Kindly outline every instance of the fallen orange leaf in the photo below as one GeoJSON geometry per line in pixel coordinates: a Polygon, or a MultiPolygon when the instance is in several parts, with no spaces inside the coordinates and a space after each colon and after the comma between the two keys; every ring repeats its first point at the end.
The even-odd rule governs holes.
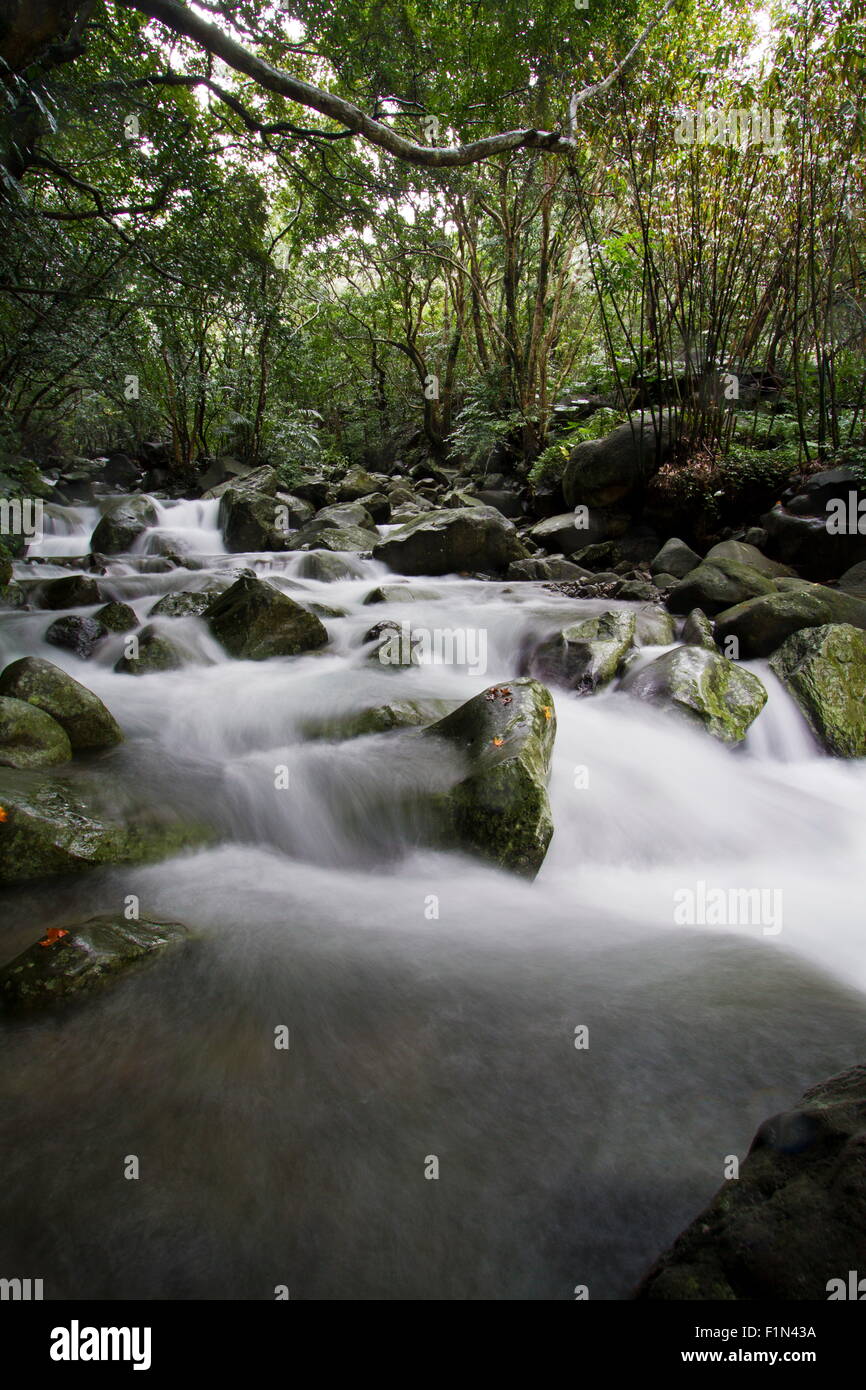
{"type": "Polygon", "coordinates": [[[497,747],[503,745],[503,739],[500,737],[494,737],[492,740],[493,745],[497,747]]]}
{"type": "Polygon", "coordinates": [[[58,928],[51,928],[46,931],[44,938],[39,943],[41,946],[46,947],[69,934],[67,930],[58,928]]]}
{"type": "Polygon", "coordinates": [[[550,720],[552,717],[552,712],[550,706],[545,705],[543,708],[543,712],[547,720],[550,720]]]}
{"type": "Polygon", "coordinates": [[[0,822],[3,822],[7,821],[8,817],[7,813],[4,808],[0,807],[0,822]]]}

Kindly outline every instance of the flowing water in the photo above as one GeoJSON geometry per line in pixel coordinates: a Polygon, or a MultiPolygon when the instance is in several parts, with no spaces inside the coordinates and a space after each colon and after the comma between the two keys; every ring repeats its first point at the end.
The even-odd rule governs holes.
{"type": "MultiPolygon", "coordinates": [[[[579,1284],[595,1299],[626,1299],[649,1264],[721,1186],[727,1155],[744,1157],[758,1123],[866,1052],[866,957],[862,945],[866,767],[822,756],[797,709],[761,662],[771,699],[740,749],[732,750],[613,691],[586,700],[555,691],[558,724],[550,788],[556,835],[534,884],[465,857],[425,849],[412,808],[420,795],[461,775],[425,740],[403,730],[345,741],[309,737],[313,725],[396,698],[460,701],[515,676],[529,642],[606,603],[571,600],[534,585],[447,579],[412,581],[437,597],[401,606],[361,602],[389,574],[377,562],[353,560],[358,577],[325,584],[300,577],[301,556],[226,556],[217,528],[217,502],[161,504],[158,531],[185,541],[198,567],[150,573],[151,532],[134,555],[110,562],[102,587],[145,617],[158,595],[227,580],[244,565],[301,600],[344,611],[324,619],[332,642],[322,653],[261,663],[228,660],[198,618],[157,620],[190,655],[184,670],[133,677],[112,672],[124,639],[114,636],[86,663],[42,641],[53,615],[34,610],[0,614],[0,663],[28,653],[48,657],[98,693],[121,722],[127,741],[92,764],[217,827],[217,846],[153,866],[106,870],[5,893],[2,958],[12,957],[47,927],[122,908],[128,894],[139,896],[142,916],[183,921],[200,940],[72,1013],[7,1029],[0,1087],[0,1273],[44,1278],[46,1298],[271,1298],[282,1284],[294,1299],[572,1299],[579,1284]],[[361,651],[363,632],[385,616],[432,628],[478,628],[487,635],[487,671],[440,665],[374,669],[361,651]],[[782,927],[677,925],[674,895],[703,882],[711,888],[779,890],[782,927]],[[280,1025],[291,1030],[288,1051],[273,1046],[280,1025]],[[130,1155],[139,1158],[138,1180],[123,1176],[130,1155]]],[[[59,509],[21,578],[69,575],[54,559],[86,553],[95,510],[59,509]]]]}

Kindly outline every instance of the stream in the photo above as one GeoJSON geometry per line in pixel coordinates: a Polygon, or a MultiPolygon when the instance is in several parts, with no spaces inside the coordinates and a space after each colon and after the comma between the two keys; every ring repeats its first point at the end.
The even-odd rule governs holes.
{"type": "MultiPolygon", "coordinates": [[[[229,659],[198,617],[154,620],[189,654],[185,669],[134,677],[112,671],[125,639],[113,633],[86,663],[42,640],[56,614],[33,609],[0,613],[0,668],[22,655],[44,656],[96,692],[120,722],[126,742],[88,761],[217,828],[217,845],[151,866],[103,869],[4,892],[2,960],[10,959],[47,928],[118,910],[133,893],[145,917],[183,922],[199,937],[196,947],[129,978],[81,1008],[7,1029],[0,1068],[0,1272],[44,1279],[46,1299],[270,1299],[285,1285],[292,1299],[569,1300],[585,1285],[591,1299],[627,1299],[652,1262],[722,1186],[727,1156],[744,1158],[757,1126],[817,1082],[866,1057],[866,956],[862,944],[862,889],[866,842],[866,766],[824,756],[794,704],[763,662],[745,663],[766,682],[770,701],[736,751],[612,689],[588,699],[553,690],[558,724],[550,785],[555,837],[534,883],[467,857],[424,849],[408,806],[452,775],[431,742],[401,730],[343,741],[309,736],[315,725],[394,699],[463,701],[517,675],[528,643],[616,602],[571,599],[536,584],[441,578],[409,581],[436,598],[363,605],[374,587],[398,580],[381,563],[350,557],[357,576],[325,583],[302,577],[302,554],[226,555],[218,527],[218,501],[157,502],[160,520],[133,555],[111,559],[100,586],[144,619],[158,596],[229,580],[245,566],[297,599],[345,612],[324,618],[331,641],[320,653],[259,663],[229,659]],[[362,634],[385,617],[438,629],[472,628],[486,634],[486,670],[436,664],[387,670],[364,659],[362,634]],[[677,925],[674,895],[695,885],[780,891],[782,927],[677,925]],[[201,567],[150,573],[154,536],[179,537],[201,567]],[[128,1156],[138,1157],[139,1178],[123,1176],[128,1156]],[[273,1045],[279,1027],[289,1028],[289,1048],[273,1045]]],[[[47,535],[15,569],[22,582],[74,573],[60,558],[87,554],[96,508],[48,508],[47,535]]]]}

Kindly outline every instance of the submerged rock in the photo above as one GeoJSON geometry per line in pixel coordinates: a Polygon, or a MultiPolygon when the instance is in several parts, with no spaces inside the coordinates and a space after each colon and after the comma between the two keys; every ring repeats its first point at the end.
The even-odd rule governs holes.
{"type": "Polygon", "coordinates": [[[270,584],[245,574],[224,593],[213,600],[203,614],[213,634],[230,655],[240,659],[265,660],[272,657],[294,655],[316,649],[328,642],[327,630],[318,617],[270,584]]]}
{"type": "Polygon", "coordinates": [[[398,573],[436,575],[477,571],[502,573],[512,561],[524,558],[525,553],[513,523],[495,509],[481,506],[424,513],[374,545],[373,558],[382,561],[398,573]]]}
{"type": "Polygon", "coordinates": [[[507,869],[531,878],[538,874],[554,831],[547,788],[556,726],[555,710],[550,692],[536,680],[520,679],[484,691],[424,731],[422,737],[438,737],[457,747],[467,759],[469,774],[450,791],[436,798],[439,842],[455,849],[473,851],[507,869]]]}
{"type": "Polygon", "coordinates": [[[18,769],[54,766],[72,760],[72,749],[67,734],[57,721],[40,709],[19,699],[0,696],[0,765],[18,769]]]}
{"type": "Polygon", "coordinates": [[[212,835],[203,827],[181,821],[166,807],[141,806],[123,786],[104,777],[60,776],[0,769],[0,803],[6,816],[0,832],[0,884],[15,884],[103,865],[152,862],[210,841],[212,835]]]}
{"type": "Polygon", "coordinates": [[[797,1106],[766,1121],[759,1129],[737,1179],[729,1181],[646,1275],[636,1294],[640,1300],[821,1300],[862,1297],[862,1291],[849,1289],[849,1271],[866,1272],[866,1227],[861,1216],[866,1208],[866,1066],[858,1065],[807,1091],[797,1106]]]}
{"type": "Polygon", "coordinates": [[[590,693],[613,680],[622,668],[625,658],[635,639],[636,617],[632,610],[616,610],[589,617],[571,625],[541,644],[531,656],[530,669],[539,679],[552,682],[583,694],[590,693]]]}
{"type": "Polygon", "coordinates": [[[83,923],[48,929],[42,938],[0,969],[0,1001],[7,1012],[18,1012],[48,1007],[82,997],[109,984],[113,978],[171,949],[185,944],[189,938],[188,930],[179,923],[158,923],[146,920],[128,921],[122,916],[105,915],[92,918],[83,923]]]}
{"type": "Polygon", "coordinates": [[[135,652],[125,653],[119,658],[114,667],[115,672],[139,676],[154,673],[181,669],[186,663],[187,659],[184,652],[168,637],[153,626],[147,625],[135,639],[135,652]]]}
{"type": "Polygon", "coordinates": [[[739,743],[766,703],[767,693],[759,678],[719,654],[698,646],[682,646],[664,654],[640,669],[629,673],[622,683],[622,689],[639,699],[676,713],[726,743],[739,743]]]}
{"type": "Polygon", "coordinates": [[[41,658],[27,657],[12,663],[0,674],[0,694],[24,701],[42,710],[58,722],[66,732],[73,750],[90,749],[113,746],[124,739],[119,725],[101,700],[93,693],[55,665],[41,658]]]}
{"type": "Polygon", "coordinates": [[[799,705],[814,731],[829,752],[842,757],[866,757],[866,633],[846,623],[806,629],[790,636],[770,659],[770,665],[799,705]]]}
{"type": "Polygon", "coordinates": [[[439,699],[422,700],[394,700],[358,711],[311,719],[303,724],[303,737],[315,739],[344,740],[406,728],[429,726],[452,711],[455,701],[439,699]]]}

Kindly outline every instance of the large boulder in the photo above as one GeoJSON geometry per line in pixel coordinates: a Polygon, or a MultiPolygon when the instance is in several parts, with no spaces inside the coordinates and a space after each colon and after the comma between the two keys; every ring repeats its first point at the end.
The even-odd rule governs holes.
{"type": "Polygon", "coordinates": [[[543,862],[554,829],[546,790],[557,721],[550,692],[535,680],[521,679],[502,686],[492,686],[422,732],[422,737],[437,737],[457,748],[467,760],[467,775],[447,793],[436,799],[439,840],[443,845],[475,853],[521,875],[534,878],[543,862]]]}
{"type": "Polygon", "coordinates": [[[633,610],[622,609],[591,616],[572,624],[539,645],[530,657],[530,671],[535,677],[587,695],[611,681],[622,669],[625,658],[635,641],[636,617],[633,610]]]}
{"type": "Polygon", "coordinates": [[[682,540],[675,537],[667,540],[649,564],[652,575],[669,574],[678,579],[682,579],[701,564],[701,557],[682,540]]]}
{"type": "Polygon", "coordinates": [[[21,700],[0,696],[0,765],[20,769],[52,766],[70,761],[72,750],[67,734],[57,721],[40,709],[21,700]]]}
{"type": "Polygon", "coordinates": [[[813,729],[828,751],[841,757],[866,757],[866,633],[846,623],[804,629],[790,636],[770,658],[770,664],[800,706],[813,729]]]}
{"type": "Polygon", "coordinates": [[[235,584],[212,601],[203,614],[213,634],[230,655],[240,659],[265,660],[272,657],[294,655],[321,647],[328,642],[327,630],[318,618],[272,585],[244,574],[235,584]]]}
{"type": "Polygon", "coordinates": [[[141,919],[130,922],[118,914],[93,917],[84,923],[49,928],[42,937],[0,970],[0,1003],[5,1011],[17,1013],[49,1007],[79,999],[112,982],[115,978],[169,950],[187,943],[190,933],[179,923],[157,923],[141,919]]]}
{"type": "Polygon", "coordinates": [[[535,524],[528,533],[531,542],[550,553],[559,553],[570,557],[590,546],[624,536],[630,524],[630,517],[625,512],[616,512],[604,509],[595,509],[584,514],[572,511],[549,517],[535,524]]]}
{"type": "Polygon", "coordinates": [[[771,578],[790,577],[794,576],[794,572],[790,567],[768,558],[758,547],[744,541],[728,540],[714,545],[707,553],[705,557],[706,562],[715,563],[721,560],[729,560],[748,567],[771,578]]]}
{"type": "Polygon", "coordinates": [[[107,777],[54,776],[41,772],[0,769],[0,804],[4,811],[0,848],[0,885],[16,884],[111,864],[135,864],[160,860],[189,847],[205,844],[213,837],[204,827],[183,822],[167,806],[142,806],[130,793],[107,777]]]}
{"type": "Polygon", "coordinates": [[[866,488],[848,469],[838,468],[815,474],[799,484],[795,496],[788,495],[760,520],[767,533],[767,547],[770,553],[793,565],[805,576],[815,579],[834,579],[851,566],[866,559],[866,488]]]}
{"type": "Polygon", "coordinates": [[[858,1065],[807,1091],[795,1107],[771,1118],[760,1127],[735,1181],[730,1179],[647,1274],[636,1294],[639,1299],[669,1300],[820,1301],[845,1298],[863,1299],[856,1283],[866,1270],[866,1166],[862,1160],[866,1143],[866,1066],[858,1065]],[[855,1271],[855,1289],[849,1290],[849,1271],[855,1271]]]}
{"type": "Polygon", "coordinates": [[[477,571],[500,573],[512,562],[526,556],[513,523],[495,509],[479,506],[425,513],[379,542],[373,549],[373,558],[385,563],[396,572],[413,575],[436,575],[477,571]]]}
{"type": "Polygon", "coordinates": [[[568,507],[584,504],[590,507],[608,507],[633,497],[657,471],[669,451],[670,443],[670,430],[666,421],[647,419],[624,423],[603,439],[581,442],[573,451],[564,471],[562,486],[568,507]]]}
{"type": "Polygon", "coordinates": [[[379,489],[379,480],[361,468],[354,468],[348,472],[342,482],[337,487],[337,497],[342,502],[356,501],[367,495],[376,493],[379,489]]]}
{"type": "Polygon", "coordinates": [[[866,602],[815,583],[798,590],[787,590],[751,599],[720,612],[716,618],[715,637],[720,646],[731,635],[738,640],[738,657],[747,659],[769,655],[778,648],[789,635],[802,629],[838,623],[847,624],[866,630],[866,602]]]}
{"type": "Polygon", "coordinates": [[[221,495],[219,516],[226,548],[232,553],[255,552],[278,552],[287,549],[292,528],[290,511],[287,503],[281,503],[274,493],[241,483],[227,488],[221,495]]]}
{"type": "Polygon", "coordinates": [[[92,553],[110,555],[125,553],[131,550],[135,542],[146,530],[157,523],[157,512],[151,501],[144,496],[132,496],[115,501],[107,508],[92,534],[90,546],[92,553]]]}
{"type": "Polygon", "coordinates": [[[366,530],[356,526],[347,525],[340,527],[333,526],[317,531],[304,528],[292,535],[288,550],[321,549],[337,553],[346,552],[366,553],[371,551],[379,540],[378,532],[366,530]]]}
{"type": "Polygon", "coordinates": [[[312,537],[329,530],[349,528],[356,528],[375,533],[376,525],[372,515],[362,502],[347,502],[323,507],[303,527],[305,536],[312,537]]]}
{"type": "Polygon", "coordinates": [[[720,741],[731,744],[739,743],[766,703],[767,693],[761,681],[754,675],[719,654],[697,646],[680,646],[626,675],[621,688],[632,696],[680,716],[695,726],[702,727],[720,741]]]}
{"type": "Polygon", "coordinates": [[[58,722],[65,731],[74,750],[94,749],[112,746],[122,741],[123,735],[116,721],[104,704],[96,695],[52,663],[40,658],[28,657],[13,662],[0,674],[0,695],[24,701],[42,710],[58,722]]]}
{"type": "Polygon", "coordinates": [[[755,596],[776,593],[775,582],[757,570],[734,560],[719,558],[712,562],[704,561],[676,584],[667,597],[667,605],[673,613],[685,615],[695,608],[700,608],[711,616],[755,596]]]}

